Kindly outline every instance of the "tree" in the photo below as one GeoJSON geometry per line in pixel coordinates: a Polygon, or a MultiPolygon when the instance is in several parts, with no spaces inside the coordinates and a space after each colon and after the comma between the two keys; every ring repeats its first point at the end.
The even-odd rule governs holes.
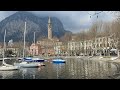
{"type": "Polygon", "coordinates": [[[111,26],[112,30],[112,33],[114,33],[116,37],[117,45],[118,52],[118,56],[119,58],[120,45],[120,11],[117,11],[113,13],[116,15],[116,19],[112,24],[112,28],[111,26]]]}
{"type": "Polygon", "coordinates": [[[10,56],[13,54],[14,54],[12,50],[6,50],[5,52],[5,56],[9,57],[10,56]]]}
{"type": "Polygon", "coordinates": [[[66,42],[71,40],[72,38],[72,34],[70,33],[65,33],[65,35],[60,38],[61,41],[66,42]]]}

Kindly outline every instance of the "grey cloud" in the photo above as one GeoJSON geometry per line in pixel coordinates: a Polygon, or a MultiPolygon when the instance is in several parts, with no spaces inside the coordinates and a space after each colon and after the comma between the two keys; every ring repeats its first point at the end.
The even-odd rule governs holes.
{"type": "MultiPolygon", "coordinates": [[[[86,12],[88,11],[28,11],[34,13],[36,15],[41,16],[39,15],[44,16],[53,16],[59,18],[63,24],[65,29],[68,30],[72,31],[73,32],[78,32],[82,29],[88,29],[95,20],[96,22],[96,18],[95,16],[91,18],[90,19],[90,15],[86,12]]],[[[102,12],[104,13],[99,14],[99,20],[107,21],[111,21],[113,18],[114,17],[110,14],[106,12],[102,12]]],[[[3,18],[7,17],[12,14],[16,12],[17,11],[0,11],[0,20],[5,19],[3,18]]]]}

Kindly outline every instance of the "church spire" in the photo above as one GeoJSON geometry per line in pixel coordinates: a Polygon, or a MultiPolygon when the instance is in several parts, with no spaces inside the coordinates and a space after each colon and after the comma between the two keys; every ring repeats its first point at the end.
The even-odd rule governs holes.
{"type": "Polygon", "coordinates": [[[50,17],[49,15],[48,24],[48,39],[50,39],[51,41],[52,37],[52,27],[50,17]]]}
{"type": "Polygon", "coordinates": [[[51,22],[50,17],[49,15],[48,24],[52,23],[51,22]]]}

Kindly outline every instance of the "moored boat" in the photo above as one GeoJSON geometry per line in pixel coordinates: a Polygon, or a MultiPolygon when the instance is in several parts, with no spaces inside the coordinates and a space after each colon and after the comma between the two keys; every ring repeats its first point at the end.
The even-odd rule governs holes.
{"type": "Polygon", "coordinates": [[[51,61],[54,63],[65,63],[66,61],[62,59],[55,59],[51,61]]]}
{"type": "Polygon", "coordinates": [[[15,66],[17,66],[25,68],[33,68],[41,66],[41,64],[39,63],[32,63],[24,62],[24,61],[20,63],[14,63],[15,66]]]}
{"type": "Polygon", "coordinates": [[[33,62],[33,63],[26,62],[25,60],[32,60],[32,58],[30,57],[25,57],[25,41],[26,29],[26,23],[25,21],[25,25],[24,36],[24,41],[23,54],[23,58],[21,63],[14,63],[15,67],[16,66],[27,68],[30,67],[28,68],[38,67],[42,64],[36,63],[33,62]]]}
{"type": "Polygon", "coordinates": [[[5,71],[14,70],[18,70],[19,68],[20,67],[8,64],[5,63],[5,51],[4,53],[5,47],[5,41],[6,33],[6,29],[5,31],[4,38],[4,42],[3,55],[2,65],[0,67],[0,71],[5,71]]]}
{"type": "Polygon", "coordinates": [[[44,62],[46,60],[39,58],[32,58],[33,61],[40,62],[44,62]]]}
{"type": "Polygon", "coordinates": [[[8,66],[2,65],[4,66],[0,66],[0,71],[7,71],[14,70],[18,70],[20,68],[17,66],[8,66]]]}
{"type": "Polygon", "coordinates": [[[29,58],[25,58],[23,59],[27,62],[44,62],[46,60],[39,58],[31,58],[27,57],[29,58]]]}

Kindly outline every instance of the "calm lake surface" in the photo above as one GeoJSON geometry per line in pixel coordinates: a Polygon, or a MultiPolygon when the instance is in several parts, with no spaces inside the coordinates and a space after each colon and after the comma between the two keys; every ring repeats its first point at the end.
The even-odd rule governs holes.
{"type": "MultiPolygon", "coordinates": [[[[120,75],[120,65],[118,64],[113,63],[109,62],[97,61],[99,60],[94,61],[90,60],[74,59],[66,59],[66,63],[57,64],[53,63],[50,61],[48,62],[44,62],[46,66],[42,66],[38,68],[21,68],[20,70],[10,71],[0,71],[0,79],[119,79],[120,75]]],[[[14,60],[8,60],[5,62],[12,64],[16,61],[14,60]]],[[[0,66],[2,62],[3,61],[0,61],[0,66]]]]}

